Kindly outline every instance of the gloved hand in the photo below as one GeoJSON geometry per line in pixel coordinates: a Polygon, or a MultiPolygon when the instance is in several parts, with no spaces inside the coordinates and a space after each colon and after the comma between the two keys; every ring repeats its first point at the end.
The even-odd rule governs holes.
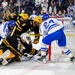
{"type": "Polygon", "coordinates": [[[35,44],[37,44],[39,41],[38,37],[37,39],[36,37],[33,42],[35,44]]]}

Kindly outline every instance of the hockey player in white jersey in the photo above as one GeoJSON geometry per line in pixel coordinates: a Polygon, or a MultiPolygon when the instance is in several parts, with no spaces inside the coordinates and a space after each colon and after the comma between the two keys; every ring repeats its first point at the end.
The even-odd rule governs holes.
{"type": "Polygon", "coordinates": [[[2,23],[1,25],[0,23],[0,45],[2,43],[3,39],[7,37],[10,33],[11,30],[15,23],[15,21],[13,20],[9,21],[7,21],[2,23]]]}
{"type": "MultiPolygon", "coordinates": [[[[58,45],[61,49],[62,51],[63,49],[64,54],[68,55],[70,57],[70,61],[74,61],[75,58],[74,57],[71,52],[71,50],[66,47],[66,37],[63,31],[63,27],[64,28],[61,22],[60,23],[57,19],[53,18],[48,18],[48,19],[42,22],[42,24],[40,24],[40,31],[42,35],[42,39],[41,48],[41,58],[38,59],[39,62],[42,61],[45,63],[46,63],[46,52],[48,49],[47,50],[47,45],[51,45],[52,41],[57,40],[58,41],[58,45]]],[[[33,20],[38,20],[36,18],[33,20]]]]}

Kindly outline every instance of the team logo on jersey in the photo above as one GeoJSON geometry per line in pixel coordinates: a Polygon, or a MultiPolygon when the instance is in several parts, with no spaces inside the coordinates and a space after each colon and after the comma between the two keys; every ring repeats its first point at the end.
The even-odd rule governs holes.
{"type": "Polygon", "coordinates": [[[24,24],[26,23],[22,24],[23,28],[26,24],[24,24]]]}
{"type": "Polygon", "coordinates": [[[17,38],[18,42],[17,50],[18,49],[22,54],[22,52],[25,48],[24,45],[19,41],[21,40],[17,38]]]}

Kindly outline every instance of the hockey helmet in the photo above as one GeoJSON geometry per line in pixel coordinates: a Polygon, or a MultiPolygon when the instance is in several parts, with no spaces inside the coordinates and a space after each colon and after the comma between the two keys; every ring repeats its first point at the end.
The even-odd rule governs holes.
{"type": "Polygon", "coordinates": [[[42,17],[42,19],[43,21],[48,19],[49,17],[49,15],[48,14],[44,14],[42,17]]]}
{"type": "Polygon", "coordinates": [[[24,34],[20,34],[22,35],[20,36],[22,40],[26,42],[28,45],[31,41],[31,38],[28,33],[22,33],[24,34]]]}
{"type": "Polygon", "coordinates": [[[16,21],[14,20],[12,20],[8,22],[8,26],[9,28],[14,27],[16,21]]]}
{"type": "Polygon", "coordinates": [[[35,24],[35,22],[41,24],[42,22],[42,18],[40,16],[36,16],[33,21],[35,24]]]}
{"type": "Polygon", "coordinates": [[[14,18],[15,15],[16,17],[16,14],[12,13],[8,16],[10,16],[10,18],[14,18]]]}
{"type": "Polygon", "coordinates": [[[19,15],[25,20],[27,20],[29,18],[28,14],[22,13],[19,15]]]}

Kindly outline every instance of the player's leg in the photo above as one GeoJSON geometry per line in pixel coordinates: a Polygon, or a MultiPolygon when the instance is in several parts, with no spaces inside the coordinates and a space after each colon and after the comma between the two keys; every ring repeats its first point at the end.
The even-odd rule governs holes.
{"type": "Polygon", "coordinates": [[[75,60],[74,56],[71,51],[71,50],[66,47],[66,37],[63,31],[62,30],[61,35],[62,36],[59,40],[58,38],[58,44],[61,49],[62,51],[63,49],[64,54],[68,55],[70,57],[70,61],[74,61],[75,60]]]}
{"type": "MultiPolygon", "coordinates": [[[[51,42],[55,40],[58,40],[58,44],[59,46],[66,46],[66,38],[62,30],[59,30],[51,34],[47,35],[46,37],[43,38],[42,42],[44,45],[42,45],[44,47],[41,49],[41,58],[38,59],[38,61],[41,61],[41,58],[44,59],[46,54],[46,50],[48,50],[46,49],[47,48],[46,45],[51,45],[51,42]]],[[[61,49],[65,51],[66,55],[68,54],[70,57],[72,61],[74,59],[74,56],[72,55],[71,51],[67,49],[66,51],[66,47],[65,47],[65,49],[61,49]]],[[[61,47],[64,48],[64,47],[61,47]]]]}
{"type": "MultiPolygon", "coordinates": [[[[41,51],[40,49],[41,56],[38,60],[38,62],[41,62],[46,63],[46,59],[47,53],[48,50],[47,45],[42,42],[41,45],[41,51]]],[[[45,38],[44,37],[44,39],[45,39],[45,38]]],[[[49,38],[48,37],[48,39],[49,39],[49,38]]]]}
{"type": "Polygon", "coordinates": [[[14,61],[19,61],[19,60],[18,56],[11,51],[10,52],[10,48],[9,48],[4,45],[1,47],[0,55],[1,53],[0,58],[0,62],[2,65],[6,65],[14,61]]]}
{"type": "MultiPolygon", "coordinates": [[[[46,58],[46,53],[48,49],[47,50],[47,45],[51,45],[51,42],[55,40],[57,40],[61,37],[60,33],[61,34],[60,30],[57,31],[51,34],[49,34],[42,39],[41,50],[41,58],[37,59],[40,61],[42,57],[44,60],[45,56],[46,58]],[[59,33],[59,37],[58,35],[59,33]],[[43,57],[44,57],[44,58],[43,58],[43,57]]],[[[46,62],[45,61],[45,63],[46,63],[46,62]]]]}

